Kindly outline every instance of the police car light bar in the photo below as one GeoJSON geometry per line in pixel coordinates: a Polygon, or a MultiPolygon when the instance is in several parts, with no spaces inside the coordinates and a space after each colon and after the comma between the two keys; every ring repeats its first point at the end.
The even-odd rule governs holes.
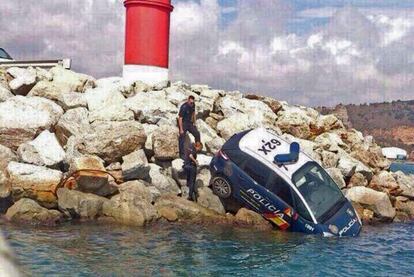
{"type": "Polygon", "coordinates": [[[300,146],[299,143],[295,142],[294,142],[290,144],[290,153],[286,154],[279,154],[274,157],[274,163],[280,166],[288,164],[292,164],[297,162],[299,157],[300,150],[300,146]]]}

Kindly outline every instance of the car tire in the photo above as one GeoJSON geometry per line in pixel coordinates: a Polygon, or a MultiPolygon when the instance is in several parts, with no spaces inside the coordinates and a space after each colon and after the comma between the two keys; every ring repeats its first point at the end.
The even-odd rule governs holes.
{"type": "Polygon", "coordinates": [[[232,194],[232,187],[228,180],[220,176],[213,178],[211,182],[211,186],[213,193],[222,199],[226,199],[230,197],[232,194]]]}

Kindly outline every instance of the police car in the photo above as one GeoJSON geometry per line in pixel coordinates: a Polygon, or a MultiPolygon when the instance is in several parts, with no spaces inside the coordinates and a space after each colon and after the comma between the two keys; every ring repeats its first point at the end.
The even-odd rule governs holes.
{"type": "Polygon", "coordinates": [[[325,236],[358,236],[362,227],[362,223],[351,204],[345,197],[334,181],[320,165],[299,149],[299,144],[295,142],[290,143],[267,129],[260,128],[236,134],[228,140],[213,159],[210,165],[212,176],[210,185],[214,193],[222,199],[234,199],[241,204],[259,213],[265,218],[281,229],[312,234],[321,234],[325,236]]]}

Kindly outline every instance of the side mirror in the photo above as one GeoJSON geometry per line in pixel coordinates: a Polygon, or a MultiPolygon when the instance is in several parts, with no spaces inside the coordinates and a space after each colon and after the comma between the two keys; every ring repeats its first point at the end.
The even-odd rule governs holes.
{"type": "Polygon", "coordinates": [[[274,163],[280,166],[288,164],[293,164],[297,162],[299,157],[300,150],[300,146],[299,143],[295,142],[294,142],[290,144],[290,153],[284,154],[280,154],[275,156],[274,159],[274,163]]]}

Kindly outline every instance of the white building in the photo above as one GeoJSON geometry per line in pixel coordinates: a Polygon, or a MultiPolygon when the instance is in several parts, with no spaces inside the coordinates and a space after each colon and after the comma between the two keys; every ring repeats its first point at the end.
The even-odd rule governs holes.
{"type": "Polygon", "coordinates": [[[396,159],[403,160],[407,159],[408,155],[406,150],[400,148],[394,147],[388,147],[386,148],[382,148],[382,152],[383,154],[386,158],[396,160],[396,159]]]}

